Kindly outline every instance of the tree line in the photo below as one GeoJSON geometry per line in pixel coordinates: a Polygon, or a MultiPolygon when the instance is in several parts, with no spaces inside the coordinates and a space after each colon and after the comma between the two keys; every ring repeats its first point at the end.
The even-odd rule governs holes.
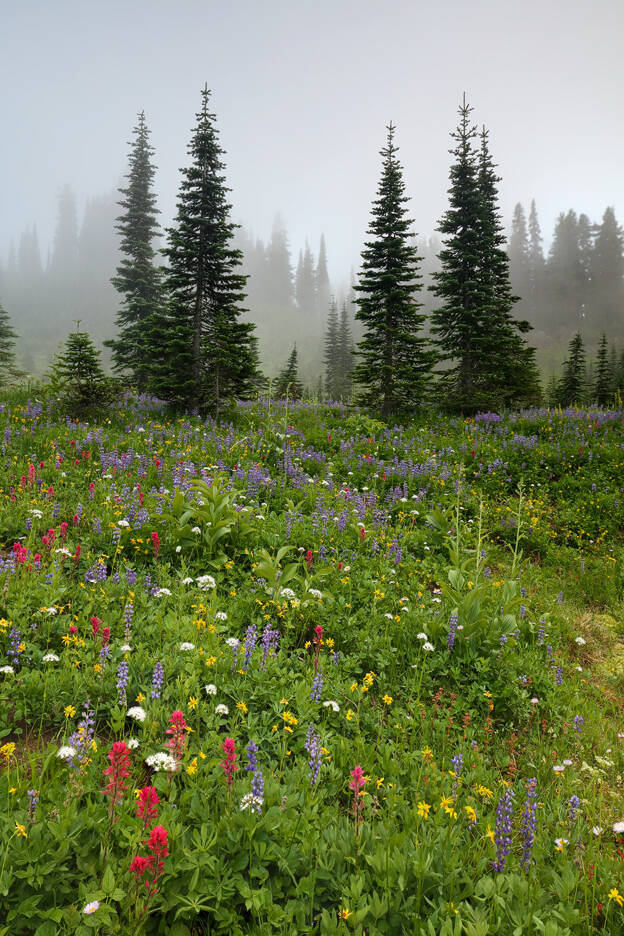
{"type": "MultiPolygon", "coordinates": [[[[277,219],[267,246],[232,223],[215,115],[208,110],[210,93],[206,86],[188,148],[188,165],[182,168],[176,215],[171,227],[161,231],[153,184],[155,169],[149,131],[143,113],[134,130],[126,185],[120,189],[122,214],[116,218],[120,257],[112,283],[121,298],[114,337],[107,341],[114,371],[179,407],[203,407],[215,410],[234,397],[248,397],[266,386],[259,364],[258,333],[271,310],[298,316],[304,347],[323,345],[324,372],[317,389],[333,399],[349,399],[354,386],[357,402],[388,417],[436,402],[464,411],[538,402],[541,394],[534,350],[527,341],[533,310],[545,288],[554,293],[556,258],[570,254],[561,246],[566,238],[584,244],[587,283],[580,315],[609,306],[601,281],[615,282],[617,247],[622,254],[621,235],[611,208],[595,228],[562,214],[548,259],[541,254],[541,234],[534,204],[527,225],[521,205],[515,209],[511,241],[507,246],[498,203],[498,175],[490,152],[488,131],[471,124],[471,108],[463,101],[453,139],[448,208],[438,224],[442,242],[434,264],[420,254],[407,212],[402,171],[391,123],[382,157],[382,170],[360,268],[350,295],[339,303],[331,296],[324,236],[316,260],[307,244],[293,271],[284,223],[277,219]],[[423,273],[428,277],[428,299],[423,301],[423,273]],[[516,285],[523,286],[523,299],[519,306],[516,285]]],[[[55,268],[75,257],[76,232],[71,210],[65,211],[64,236],[55,238],[55,268]]],[[[301,394],[297,347],[292,347],[275,385],[280,393],[301,394]]],[[[616,370],[610,361],[610,386],[617,384],[616,370]]],[[[621,308],[612,302],[610,316],[616,317],[621,308]]],[[[282,339],[280,353],[287,358],[282,339]]]]}

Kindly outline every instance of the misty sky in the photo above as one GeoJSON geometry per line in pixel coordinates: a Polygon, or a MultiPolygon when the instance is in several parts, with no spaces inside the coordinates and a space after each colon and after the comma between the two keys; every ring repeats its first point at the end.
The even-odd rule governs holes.
{"type": "Polygon", "coordinates": [[[284,216],[295,255],[307,235],[316,252],[321,231],[327,236],[331,276],[343,278],[358,260],[378,179],[386,123],[395,122],[415,232],[431,234],[446,205],[450,138],[464,89],[477,122],[488,125],[492,151],[502,176],[501,205],[507,222],[516,201],[536,200],[543,231],[549,238],[556,214],[572,207],[598,221],[606,205],[614,205],[619,222],[624,222],[624,124],[622,120],[624,12],[623,0],[385,0],[263,0],[110,0],[98,4],[84,0],[0,0],[1,145],[0,150],[0,255],[4,260],[10,237],[36,221],[44,256],[54,228],[58,188],[67,182],[75,189],[81,212],[85,199],[113,189],[126,170],[128,147],[137,112],[144,108],[159,166],[156,183],[165,222],[173,215],[179,178],[204,83],[208,82],[226,161],[234,217],[267,240],[276,210],[284,216]]]}

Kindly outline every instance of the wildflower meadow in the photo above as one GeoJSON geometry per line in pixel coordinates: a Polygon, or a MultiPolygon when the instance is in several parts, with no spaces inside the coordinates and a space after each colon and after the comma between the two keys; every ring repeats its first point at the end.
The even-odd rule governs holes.
{"type": "Polygon", "coordinates": [[[427,417],[407,427],[390,427],[340,405],[266,401],[243,405],[219,419],[171,416],[155,399],[127,395],[88,424],[63,417],[51,400],[14,392],[0,406],[0,936],[75,934],[420,934],[424,936],[561,936],[624,932],[623,650],[624,411],[600,409],[427,417]]]}

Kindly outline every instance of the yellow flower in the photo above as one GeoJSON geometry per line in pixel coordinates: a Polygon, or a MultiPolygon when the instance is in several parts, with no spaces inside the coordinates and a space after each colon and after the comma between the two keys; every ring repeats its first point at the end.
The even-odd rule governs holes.
{"type": "Polygon", "coordinates": [[[432,750],[427,746],[420,752],[427,758],[432,758],[433,754],[432,750]]]}
{"type": "Polygon", "coordinates": [[[383,777],[376,781],[377,789],[379,789],[382,785],[384,781],[385,778],[383,777]]]}
{"type": "Polygon", "coordinates": [[[205,666],[210,666],[214,665],[215,662],[216,664],[216,657],[212,656],[209,656],[205,661],[205,666]]]}
{"type": "Polygon", "coordinates": [[[431,809],[431,805],[423,801],[422,801],[417,804],[417,812],[420,817],[424,818],[428,818],[430,809],[431,809]]]}
{"type": "Polygon", "coordinates": [[[290,726],[286,725],[284,727],[284,731],[292,734],[293,733],[293,729],[290,726]]]}
{"type": "Polygon", "coordinates": [[[27,838],[26,828],[25,825],[15,822],[15,835],[20,836],[27,838]]]}
{"type": "Polygon", "coordinates": [[[285,705],[287,704],[287,699],[285,698],[283,698],[280,700],[280,704],[285,705]]]}
{"type": "Polygon", "coordinates": [[[200,751],[199,756],[202,760],[206,759],[206,755],[205,753],[200,751]]]}
{"type": "Polygon", "coordinates": [[[194,710],[197,706],[198,702],[197,698],[191,696],[188,702],[188,706],[190,710],[194,710]]]}
{"type": "Polygon", "coordinates": [[[386,694],[383,698],[383,702],[388,706],[390,706],[393,700],[393,699],[390,695],[386,694]]]}
{"type": "Polygon", "coordinates": [[[354,711],[351,709],[349,709],[346,714],[346,716],[345,716],[348,721],[351,721],[354,715],[354,711]]]}
{"type": "Polygon", "coordinates": [[[440,808],[447,809],[453,804],[453,798],[451,797],[443,797],[441,800],[440,804],[440,808]]]}
{"type": "Polygon", "coordinates": [[[476,812],[472,806],[465,806],[464,808],[468,818],[471,823],[477,821],[477,817],[476,812]]]}
{"type": "Polygon", "coordinates": [[[348,908],[344,908],[340,910],[339,914],[339,918],[342,920],[347,920],[352,914],[352,910],[351,912],[348,908]]]}
{"type": "Polygon", "coordinates": [[[453,809],[452,808],[447,806],[446,808],[445,806],[445,812],[454,819],[457,819],[457,812],[453,809]]]}
{"type": "Polygon", "coordinates": [[[195,757],[189,764],[186,769],[187,775],[193,776],[197,771],[197,758],[195,757]]]}
{"type": "Polygon", "coordinates": [[[6,764],[15,753],[16,745],[14,742],[9,742],[0,747],[0,754],[4,759],[6,764]]]}
{"type": "Polygon", "coordinates": [[[15,787],[11,787],[8,791],[11,795],[15,794],[17,792],[17,788],[15,787]]]}
{"type": "Polygon", "coordinates": [[[485,798],[490,799],[493,795],[493,791],[484,786],[480,784],[477,787],[477,793],[481,796],[485,798]]]}
{"type": "Polygon", "coordinates": [[[613,900],[621,907],[624,903],[624,898],[619,892],[616,888],[612,888],[608,895],[609,900],[613,900]]]}
{"type": "Polygon", "coordinates": [[[140,703],[144,701],[146,697],[145,697],[143,693],[140,692],[135,701],[138,703],[140,703]]]}
{"type": "Polygon", "coordinates": [[[490,839],[492,843],[495,843],[495,834],[490,825],[488,824],[487,828],[486,829],[486,834],[490,839]]]}
{"type": "Polygon", "coordinates": [[[67,705],[64,709],[64,715],[66,718],[70,718],[75,716],[76,715],[76,711],[75,707],[71,705],[67,705]]]}
{"type": "Polygon", "coordinates": [[[357,687],[357,682],[353,682],[350,687],[350,691],[352,692],[356,691],[357,687]]]}

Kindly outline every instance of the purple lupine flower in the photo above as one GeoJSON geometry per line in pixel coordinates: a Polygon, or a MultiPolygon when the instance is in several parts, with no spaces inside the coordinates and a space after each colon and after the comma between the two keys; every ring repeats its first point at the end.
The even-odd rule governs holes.
{"type": "Polygon", "coordinates": [[[135,585],[137,581],[137,572],[131,569],[127,569],[125,573],[126,581],[131,587],[135,585]]]}
{"type": "Polygon", "coordinates": [[[563,604],[563,591],[559,592],[557,596],[557,601],[559,605],[563,604]]]}
{"type": "Polygon", "coordinates": [[[247,672],[251,658],[257,642],[257,629],[255,624],[251,624],[247,629],[244,644],[244,658],[243,669],[247,672]]]}
{"type": "Polygon", "coordinates": [[[556,670],[555,681],[557,686],[561,686],[563,682],[563,666],[557,666],[556,670]]]}
{"type": "Polygon", "coordinates": [[[339,651],[336,651],[332,653],[331,658],[333,664],[338,666],[340,655],[339,651]]]}
{"type": "Polygon", "coordinates": [[[114,527],[112,531],[112,540],[114,545],[117,545],[120,539],[121,535],[121,531],[118,527],[114,527]]]}
{"type": "Polygon", "coordinates": [[[464,763],[463,755],[461,753],[457,753],[451,760],[456,777],[459,777],[463,769],[464,763]]]}
{"type": "Polygon", "coordinates": [[[118,691],[118,701],[121,706],[125,706],[127,701],[126,696],[126,689],[129,677],[129,665],[127,661],[120,661],[117,672],[117,682],[116,687],[118,691]]]}
{"type": "Polygon", "coordinates": [[[278,650],[280,635],[279,631],[267,625],[264,630],[260,641],[262,652],[262,659],[261,668],[265,669],[267,660],[272,656],[276,655],[278,650]]]}
{"type": "Polygon", "coordinates": [[[537,646],[543,646],[546,635],[546,626],[544,622],[540,622],[538,629],[537,640],[537,646]]]}
{"type": "Polygon", "coordinates": [[[310,696],[311,701],[320,702],[321,700],[324,683],[323,675],[320,670],[315,676],[312,684],[310,696]]]}
{"type": "Polygon", "coordinates": [[[491,574],[491,568],[486,566],[483,570],[483,578],[487,580],[488,579],[490,578],[491,574]]]}
{"type": "Polygon", "coordinates": [[[129,642],[133,616],[134,612],[134,608],[132,603],[129,602],[125,604],[123,615],[125,631],[125,639],[127,643],[129,642]]]}
{"type": "Polygon", "coordinates": [[[570,824],[573,824],[576,818],[580,804],[580,800],[578,796],[572,795],[569,800],[569,820],[570,824]]]}
{"type": "Polygon", "coordinates": [[[573,720],[574,724],[574,730],[580,733],[584,722],[584,718],[580,715],[576,715],[573,720]]]}
{"type": "Polygon", "coordinates": [[[502,647],[503,646],[507,643],[508,638],[507,634],[502,634],[500,635],[499,639],[499,643],[502,647]]]}
{"type": "Polygon", "coordinates": [[[20,664],[20,656],[22,652],[22,639],[18,627],[12,626],[9,633],[10,646],[7,651],[7,656],[11,659],[13,667],[18,668],[20,664]]]}
{"type": "Polygon", "coordinates": [[[250,806],[251,812],[262,813],[262,807],[264,800],[264,781],[262,772],[256,769],[252,777],[251,786],[252,801],[250,806]]]}
{"type": "Polygon", "coordinates": [[[75,753],[67,761],[70,767],[77,770],[81,770],[86,767],[93,742],[94,730],[94,713],[91,711],[89,699],[84,703],[83,710],[83,716],[77,727],[76,731],[72,734],[68,740],[68,746],[74,749],[75,753]]]}
{"type": "Polygon", "coordinates": [[[103,670],[110,652],[110,646],[111,645],[107,644],[101,647],[99,654],[100,672],[99,670],[98,677],[101,679],[103,675],[103,670]]]}
{"type": "Polygon", "coordinates": [[[39,790],[32,789],[27,791],[27,795],[29,800],[29,814],[32,821],[34,813],[36,807],[39,800],[39,790]]]}
{"type": "Polygon", "coordinates": [[[247,759],[247,765],[245,766],[245,770],[255,772],[257,769],[257,757],[258,747],[251,739],[246,749],[247,759]]]}
{"type": "Polygon", "coordinates": [[[524,604],[521,604],[520,607],[519,611],[519,615],[520,619],[524,619],[526,615],[526,608],[524,604]]]}
{"type": "Polygon", "coordinates": [[[309,758],[308,764],[310,768],[308,774],[312,787],[316,784],[322,763],[322,755],[320,739],[320,735],[315,732],[312,724],[310,724],[307,733],[304,748],[309,758]]]}
{"type": "Polygon", "coordinates": [[[526,598],[527,596],[527,590],[523,587],[520,588],[520,593],[523,598],[526,598]]]}
{"type": "Polygon", "coordinates": [[[520,825],[523,839],[523,847],[521,863],[525,871],[528,872],[531,865],[531,857],[535,834],[537,827],[536,817],[537,803],[537,782],[536,778],[531,778],[526,782],[527,790],[527,797],[520,825]]]}
{"type": "Polygon", "coordinates": [[[497,849],[497,858],[492,863],[493,871],[502,872],[505,868],[507,856],[509,855],[511,848],[512,818],[513,812],[514,793],[513,789],[509,788],[504,791],[503,795],[499,798],[496,810],[495,840],[497,849]]]}
{"type": "Polygon", "coordinates": [[[94,519],[93,517],[93,531],[94,535],[100,535],[102,531],[101,530],[101,522],[99,518],[95,517],[94,519]]]}
{"type": "Polygon", "coordinates": [[[454,612],[449,619],[449,629],[447,641],[447,645],[449,650],[453,650],[458,623],[458,615],[454,612]]]}
{"type": "Polygon", "coordinates": [[[31,530],[33,525],[33,521],[32,518],[27,518],[25,521],[25,527],[27,531],[31,530]]]}
{"type": "Polygon", "coordinates": [[[163,664],[159,661],[157,661],[154,667],[152,679],[152,688],[151,695],[152,699],[160,698],[164,681],[165,674],[163,664]]]}

